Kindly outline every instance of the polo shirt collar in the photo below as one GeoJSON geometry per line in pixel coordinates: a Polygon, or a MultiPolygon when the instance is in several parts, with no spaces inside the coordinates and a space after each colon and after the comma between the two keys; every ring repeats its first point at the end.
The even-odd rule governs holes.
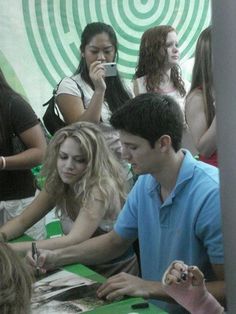
{"type": "MultiPolygon", "coordinates": [[[[188,150],[184,149],[181,150],[184,154],[184,158],[181,165],[177,179],[176,184],[170,195],[172,199],[182,188],[187,182],[190,178],[191,179],[194,173],[194,169],[196,165],[197,161],[196,160],[188,150]]],[[[149,183],[147,187],[148,192],[151,193],[154,191],[160,190],[160,183],[156,180],[154,176],[150,175],[150,179],[149,183]]]]}

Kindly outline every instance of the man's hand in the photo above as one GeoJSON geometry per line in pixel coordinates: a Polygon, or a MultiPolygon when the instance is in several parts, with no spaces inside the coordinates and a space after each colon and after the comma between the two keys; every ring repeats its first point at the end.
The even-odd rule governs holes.
{"type": "Polygon", "coordinates": [[[111,277],[102,285],[98,288],[97,293],[98,297],[101,298],[105,298],[109,300],[115,300],[123,298],[125,296],[133,296],[138,297],[149,298],[149,282],[137,277],[123,272],[119,274],[111,277]]]}

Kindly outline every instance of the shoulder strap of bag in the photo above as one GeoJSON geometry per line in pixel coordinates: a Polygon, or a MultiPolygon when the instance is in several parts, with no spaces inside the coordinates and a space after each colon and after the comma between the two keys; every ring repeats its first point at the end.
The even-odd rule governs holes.
{"type": "Polygon", "coordinates": [[[53,101],[54,101],[55,96],[60,84],[62,80],[56,85],[56,86],[53,90],[53,94],[52,92],[53,95],[47,102],[42,105],[43,107],[46,106],[53,101]]]}
{"type": "MultiPolygon", "coordinates": [[[[43,107],[49,105],[49,102],[50,104],[53,100],[54,103],[55,96],[59,87],[60,84],[62,80],[61,80],[53,90],[53,95],[47,102],[42,105],[43,107]]],[[[81,95],[81,97],[83,104],[83,105],[86,110],[85,106],[84,101],[84,94],[82,89],[79,84],[78,84],[76,80],[75,80],[71,77],[70,76],[71,80],[72,80],[76,83],[77,87],[80,91],[81,95]]]]}
{"type": "Polygon", "coordinates": [[[86,109],[85,106],[84,99],[84,95],[83,91],[81,87],[77,82],[76,80],[75,80],[71,77],[70,76],[71,80],[72,80],[76,83],[77,87],[79,90],[81,94],[81,98],[83,103],[84,109],[86,109]]]}

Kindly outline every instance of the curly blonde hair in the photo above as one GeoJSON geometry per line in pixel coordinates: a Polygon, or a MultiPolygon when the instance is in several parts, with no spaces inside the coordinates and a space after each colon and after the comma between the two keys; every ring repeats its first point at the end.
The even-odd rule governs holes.
{"type": "MultiPolygon", "coordinates": [[[[112,200],[114,195],[118,193],[121,203],[125,199],[127,191],[126,180],[126,175],[121,164],[107,145],[104,137],[98,125],[88,122],[82,121],[84,122],[78,122],[65,127],[56,132],[49,144],[46,154],[45,160],[42,167],[41,174],[46,177],[45,186],[46,191],[52,195],[57,204],[62,204],[65,200],[69,202],[74,203],[80,208],[85,205],[88,200],[94,197],[93,192],[95,188],[99,193],[106,209],[110,204],[110,200],[112,200]],[[74,184],[72,193],[67,184],[63,183],[58,173],[57,166],[57,162],[60,146],[68,138],[72,138],[79,144],[87,166],[83,173],[81,178],[74,184]]],[[[70,207],[67,209],[67,214],[74,220],[78,213],[70,207]]]]}
{"type": "MultiPolygon", "coordinates": [[[[154,91],[156,87],[158,87],[163,80],[166,74],[165,66],[167,57],[166,39],[169,32],[176,31],[172,26],[166,25],[160,25],[149,29],[144,32],[142,36],[140,45],[138,62],[134,76],[134,79],[144,76],[146,76],[147,87],[146,87],[148,92],[154,91]]],[[[175,87],[179,92],[181,96],[185,96],[186,92],[184,87],[184,83],[181,76],[180,68],[177,64],[171,68],[171,72],[170,79],[172,80],[175,87]]]]}
{"type": "Polygon", "coordinates": [[[1,275],[0,284],[0,314],[29,314],[30,312],[31,289],[32,279],[30,275],[29,276],[29,271],[23,263],[19,256],[9,247],[6,243],[0,242],[0,271],[1,275]]]}

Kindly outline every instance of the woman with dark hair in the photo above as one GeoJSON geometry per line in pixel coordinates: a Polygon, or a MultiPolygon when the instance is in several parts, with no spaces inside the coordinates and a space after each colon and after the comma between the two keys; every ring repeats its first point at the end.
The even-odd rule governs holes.
{"type": "Polygon", "coordinates": [[[201,33],[197,42],[195,53],[195,61],[193,69],[191,87],[186,99],[186,120],[195,145],[199,153],[199,159],[212,165],[217,166],[216,137],[216,127],[215,102],[213,84],[212,68],[211,33],[211,25],[201,33]]]}
{"type": "MultiPolygon", "coordinates": [[[[20,214],[27,205],[31,203],[34,197],[36,190],[34,182],[34,177],[31,171],[32,168],[41,163],[45,153],[46,147],[46,141],[38,119],[31,107],[23,98],[9,86],[0,68],[0,226],[20,214]],[[21,140],[24,145],[25,149],[18,153],[14,150],[13,139],[17,137],[21,140]]],[[[27,234],[36,239],[43,238],[45,234],[44,221],[40,221],[39,223],[33,226],[30,230],[26,231],[27,234]]]]}
{"type": "Polygon", "coordinates": [[[106,137],[111,143],[111,148],[120,156],[120,146],[117,133],[113,131],[111,136],[112,129],[108,123],[111,113],[123,104],[127,100],[133,96],[132,91],[128,89],[121,80],[118,71],[116,76],[106,77],[105,72],[104,63],[108,63],[117,61],[118,45],[116,34],[111,26],[101,22],[89,23],[82,32],[80,49],[81,55],[81,59],[78,68],[73,76],[64,78],[59,85],[56,96],[56,100],[57,104],[66,124],[69,124],[78,121],[86,121],[96,123],[100,123],[101,127],[105,126],[103,129],[106,137]],[[112,136],[115,137],[112,141],[112,136]],[[78,84],[81,89],[78,88],[78,84]]]}

